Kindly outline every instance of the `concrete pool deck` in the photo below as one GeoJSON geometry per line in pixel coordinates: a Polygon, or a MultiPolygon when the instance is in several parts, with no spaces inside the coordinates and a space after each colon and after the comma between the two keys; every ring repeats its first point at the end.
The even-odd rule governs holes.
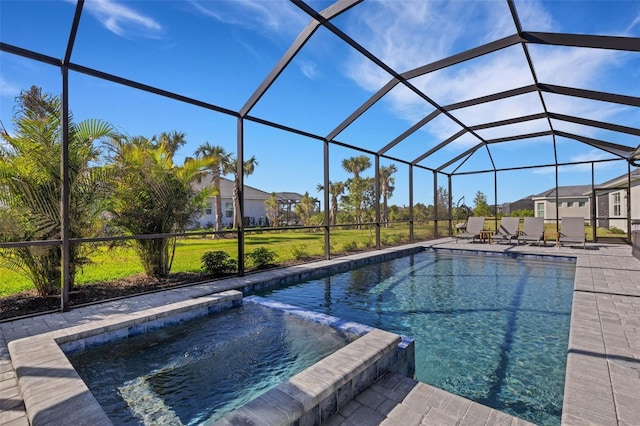
{"type": "MultiPolygon", "coordinates": [[[[631,256],[631,247],[626,245],[588,244],[587,248],[520,246],[501,244],[457,243],[449,238],[413,245],[423,247],[576,257],[576,272],[562,422],[566,424],[640,425],[640,314],[640,262],[631,256]]],[[[403,251],[406,247],[359,254],[332,260],[280,269],[172,290],[73,309],[69,312],[52,314],[0,323],[0,425],[29,425],[7,344],[11,341],[99,320],[123,318],[132,313],[174,303],[224,290],[235,289],[269,280],[286,280],[289,275],[309,274],[316,269],[331,269],[353,261],[366,263],[369,257],[403,251]]],[[[327,423],[333,425],[402,424],[526,424],[526,422],[401,376],[388,375],[358,396],[327,423]]],[[[60,403],[64,404],[64,392],[60,391],[60,403]]]]}

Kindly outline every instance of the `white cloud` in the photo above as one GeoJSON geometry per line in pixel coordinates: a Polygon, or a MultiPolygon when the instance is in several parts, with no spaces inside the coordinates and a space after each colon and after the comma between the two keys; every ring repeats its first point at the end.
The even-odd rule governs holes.
{"type": "MultiPolygon", "coordinates": [[[[374,2],[366,9],[359,10],[358,20],[352,23],[351,33],[370,50],[396,71],[400,73],[516,32],[508,10],[500,9],[492,2],[374,2]]],[[[413,79],[411,83],[442,106],[490,94],[533,84],[533,78],[521,46],[517,45],[413,79]]],[[[540,82],[575,87],[587,88],[607,76],[607,70],[624,65],[625,57],[606,50],[529,45],[536,73],[540,82]]],[[[516,97],[453,111],[453,115],[468,126],[543,112],[543,107],[536,93],[516,97]]],[[[396,115],[413,124],[434,109],[405,87],[395,89],[384,98],[396,115]]],[[[354,55],[348,63],[347,75],[365,90],[375,92],[390,80],[390,76],[360,55],[354,55]]],[[[516,4],[522,27],[530,31],[562,31],[551,15],[543,9],[543,2],[525,1],[516,4]]],[[[614,117],[617,108],[610,106],[593,111],[593,104],[566,96],[560,101],[558,113],[603,120],[614,117]]],[[[454,134],[459,128],[453,121],[445,120],[436,126],[428,125],[422,129],[441,140],[454,134]]],[[[527,122],[519,126],[521,131],[540,131],[539,123],[527,122]]],[[[474,140],[455,141],[450,147],[458,149],[478,143],[474,140]]],[[[599,130],[588,128],[587,132],[594,134],[599,130]]]]}
{"type": "Polygon", "coordinates": [[[20,91],[19,86],[9,81],[0,75],[0,96],[5,96],[9,97],[14,98],[19,95],[20,91]]]}
{"type": "Polygon", "coordinates": [[[316,63],[305,60],[301,60],[297,63],[300,70],[304,76],[311,80],[315,80],[319,75],[319,71],[316,63]]]}
{"type": "Polygon", "coordinates": [[[271,33],[297,34],[310,19],[301,11],[287,1],[279,0],[243,0],[221,1],[201,1],[191,0],[190,2],[197,11],[216,20],[227,24],[236,25],[255,30],[264,29],[271,33]]]}
{"type": "Polygon", "coordinates": [[[157,37],[163,30],[162,26],[152,18],[143,15],[129,7],[112,0],[88,0],[85,4],[85,9],[97,19],[110,31],[122,37],[136,36],[157,37]]]}

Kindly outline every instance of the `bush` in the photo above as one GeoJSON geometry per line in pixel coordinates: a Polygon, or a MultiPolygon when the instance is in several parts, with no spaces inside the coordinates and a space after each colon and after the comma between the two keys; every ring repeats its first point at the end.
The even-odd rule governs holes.
{"type": "Polygon", "coordinates": [[[202,264],[202,268],[207,274],[218,275],[228,271],[235,271],[237,267],[237,263],[234,259],[230,258],[229,254],[223,251],[211,251],[203,254],[201,258],[202,264]]]}
{"type": "Polygon", "coordinates": [[[348,242],[345,242],[342,246],[343,251],[353,251],[357,250],[357,245],[356,241],[352,241],[348,242]]]}
{"type": "Polygon", "coordinates": [[[297,260],[307,260],[311,258],[311,256],[306,245],[304,245],[304,244],[300,246],[294,245],[291,250],[293,257],[297,260]]]}
{"type": "Polygon", "coordinates": [[[516,210],[512,212],[511,212],[510,216],[513,217],[521,217],[519,218],[528,217],[534,217],[534,210],[528,209],[523,209],[519,210],[516,210]]]}
{"type": "Polygon", "coordinates": [[[369,238],[363,242],[363,246],[366,248],[373,248],[375,245],[375,243],[373,239],[371,238],[369,238]]]}
{"type": "Polygon", "coordinates": [[[273,265],[277,256],[276,252],[267,248],[260,247],[250,252],[245,255],[252,261],[253,266],[259,269],[264,268],[268,266],[273,265]]]}

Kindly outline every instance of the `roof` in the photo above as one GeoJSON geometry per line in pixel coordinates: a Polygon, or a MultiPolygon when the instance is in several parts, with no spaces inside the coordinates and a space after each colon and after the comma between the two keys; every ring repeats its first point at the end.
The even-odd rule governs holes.
{"type": "MultiPolygon", "coordinates": [[[[586,193],[591,191],[591,185],[575,185],[571,186],[558,186],[558,197],[580,197],[585,196],[586,193]]],[[[556,190],[557,189],[553,188],[536,195],[532,197],[535,199],[538,198],[556,198],[556,190]]]]}
{"type": "Polygon", "coordinates": [[[275,194],[277,199],[280,201],[287,202],[296,202],[301,200],[303,196],[304,195],[294,192],[276,192],[275,194]]]}
{"type": "MultiPolygon", "coordinates": [[[[627,185],[629,177],[627,173],[623,175],[619,176],[603,183],[595,186],[596,189],[602,189],[618,187],[627,185]]],[[[632,181],[640,180],[640,168],[635,168],[637,169],[632,170],[630,176],[632,181]]]]}
{"type": "MultiPolygon", "coordinates": [[[[250,186],[244,185],[244,196],[245,200],[269,200],[270,194],[264,191],[254,188],[250,186]]],[[[220,179],[220,196],[224,199],[232,199],[234,182],[226,178],[222,177],[220,179]]],[[[202,178],[201,181],[194,184],[194,189],[198,190],[213,185],[213,176],[208,174],[202,178]]]]}

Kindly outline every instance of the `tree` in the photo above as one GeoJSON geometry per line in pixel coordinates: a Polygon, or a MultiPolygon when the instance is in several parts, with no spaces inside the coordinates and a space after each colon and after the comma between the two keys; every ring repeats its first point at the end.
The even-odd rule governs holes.
{"type": "MultiPolygon", "coordinates": [[[[329,213],[330,219],[330,225],[337,225],[338,201],[338,197],[344,194],[345,188],[345,183],[339,181],[334,183],[329,180],[329,192],[331,200],[331,204],[329,213]]],[[[324,190],[324,186],[318,183],[317,190],[322,191],[324,190]]]]}
{"type": "Polygon", "coordinates": [[[492,216],[493,212],[492,213],[492,208],[488,205],[486,195],[480,191],[477,191],[476,195],[474,199],[474,216],[481,216],[485,217],[488,216],[492,216]]]}
{"type": "Polygon", "coordinates": [[[394,163],[387,166],[381,166],[379,172],[379,178],[380,194],[383,200],[382,207],[382,222],[385,223],[385,227],[387,227],[387,222],[389,221],[388,204],[388,198],[391,198],[394,190],[395,179],[392,175],[397,172],[397,168],[394,163]]]}
{"type": "Polygon", "coordinates": [[[209,171],[212,176],[212,193],[214,197],[215,227],[216,234],[213,237],[219,237],[219,233],[222,229],[223,217],[220,190],[220,179],[223,173],[227,173],[235,163],[232,158],[232,154],[226,152],[224,148],[218,145],[212,146],[208,141],[197,148],[194,155],[198,158],[206,158],[211,165],[209,171]]]}
{"type": "Polygon", "coordinates": [[[295,207],[295,211],[300,217],[302,221],[304,226],[310,226],[311,222],[311,215],[317,211],[316,206],[316,200],[310,196],[308,192],[305,192],[299,203],[297,203],[295,207]]]}
{"type": "MultiPolygon", "coordinates": [[[[238,228],[242,220],[240,213],[240,204],[239,195],[240,183],[236,165],[237,161],[233,158],[229,165],[224,172],[233,174],[234,180],[232,199],[234,212],[233,215],[233,228],[238,228]]],[[[243,173],[245,177],[249,176],[255,171],[255,167],[259,165],[254,155],[243,163],[243,173]]]]}
{"type": "Polygon", "coordinates": [[[265,201],[266,209],[266,215],[271,227],[277,227],[279,219],[280,213],[280,203],[276,196],[276,194],[272,192],[269,198],[265,201]]]}
{"type": "MultiPolygon", "coordinates": [[[[207,188],[197,193],[192,188],[192,183],[199,179],[210,165],[207,159],[196,159],[185,162],[183,166],[174,165],[172,154],[163,143],[151,148],[129,142],[127,138],[118,138],[112,140],[109,146],[111,150],[111,167],[114,174],[113,190],[108,210],[112,217],[112,223],[132,235],[165,234],[183,231],[196,213],[201,210],[204,199],[208,194],[207,188]]],[[[170,272],[175,251],[176,238],[164,237],[134,240],[134,246],[147,276],[164,277],[170,272]]]]}
{"type": "MultiPolygon", "coordinates": [[[[61,220],[60,207],[62,180],[60,165],[62,132],[62,110],[59,98],[43,93],[41,89],[33,85],[29,91],[22,91],[16,99],[17,103],[14,118],[15,132],[12,136],[3,132],[2,137],[5,143],[0,150],[0,202],[3,219],[2,236],[3,241],[23,241],[56,240],[61,238],[61,220]]],[[[100,151],[95,142],[106,137],[114,137],[116,133],[111,125],[99,120],[87,120],[75,124],[70,113],[68,129],[68,176],[70,187],[69,215],[70,219],[69,238],[96,237],[100,230],[102,212],[107,194],[106,185],[108,178],[103,168],[91,166],[99,159],[100,151]]],[[[62,254],[61,245],[7,248],[0,252],[6,266],[28,277],[32,282],[41,296],[58,293],[61,287],[61,270],[62,254]]],[[[88,256],[92,249],[91,244],[71,244],[69,255],[70,288],[74,285],[76,270],[89,262],[88,256]]]]}
{"type": "Polygon", "coordinates": [[[449,194],[447,189],[443,186],[439,186],[437,190],[436,199],[437,211],[438,219],[449,219],[449,194]]]}
{"type": "Polygon", "coordinates": [[[373,192],[373,180],[370,178],[361,178],[360,173],[369,168],[371,164],[370,158],[363,155],[342,160],[342,165],[345,171],[354,175],[353,177],[347,180],[345,184],[349,192],[348,196],[342,198],[343,203],[349,208],[354,211],[356,224],[360,227],[363,217],[363,213],[370,203],[373,192]]]}
{"type": "Polygon", "coordinates": [[[363,171],[371,167],[371,163],[370,158],[364,155],[359,155],[361,156],[352,157],[342,160],[342,166],[345,171],[354,175],[354,178],[358,178],[363,171]]]}
{"type": "Polygon", "coordinates": [[[186,135],[184,132],[180,132],[176,130],[174,130],[168,133],[163,131],[159,136],[153,136],[151,140],[155,148],[159,147],[160,145],[164,145],[164,149],[172,156],[174,155],[176,151],[186,143],[186,135]]]}
{"type": "Polygon", "coordinates": [[[414,221],[417,222],[425,222],[427,221],[429,217],[428,210],[427,206],[422,203],[416,203],[413,208],[414,221]]]}

